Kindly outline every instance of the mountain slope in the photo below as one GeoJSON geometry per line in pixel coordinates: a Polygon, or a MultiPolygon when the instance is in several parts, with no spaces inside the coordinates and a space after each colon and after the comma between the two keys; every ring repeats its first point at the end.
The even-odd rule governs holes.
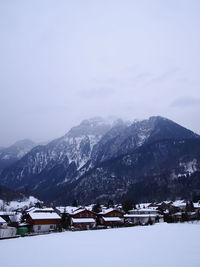
{"type": "Polygon", "coordinates": [[[100,118],[95,118],[93,119],[83,121],[80,125],[73,128],[64,136],[55,140],[44,146],[38,146],[34,148],[16,163],[3,171],[0,177],[0,183],[11,188],[34,190],[40,190],[40,188],[47,184],[51,187],[55,186],[60,183],[66,182],[70,180],[75,176],[77,171],[89,160],[91,152],[95,144],[99,141],[103,134],[112,127],[100,118]]]}
{"type": "Polygon", "coordinates": [[[129,126],[123,122],[119,123],[115,126],[103,136],[99,143],[97,144],[92,152],[91,159],[94,167],[97,163],[125,154],[130,153],[135,149],[145,144],[155,141],[169,139],[178,140],[194,138],[198,138],[198,135],[189,130],[167,119],[160,117],[151,117],[147,120],[139,121],[134,122],[129,126]]]}
{"type": "MultiPolygon", "coordinates": [[[[115,158],[102,163],[91,170],[83,176],[80,179],[77,183],[73,183],[70,188],[66,188],[65,195],[61,196],[61,201],[65,201],[69,202],[74,199],[78,199],[82,203],[100,201],[104,201],[110,198],[117,199],[129,198],[138,201],[147,201],[162,199],[181,197],[181,191],[179,191],[178,186],[182,187],[181,178],[189,177],[200,170],[200,139],[189,139],[180,141],[168,140],[158,141],[148,144],[137,149],[132,153],[115,158]],[[179,180],[180,184],[175,182],[179,180]],[[149,192],[153,193],[149,196],[149,192]],[[138,185],[140,190],[138,192],[138,185]],[[170,190],[170,184],[172,188],[170,190]]],[[[195,179],[199,179],[198,188],[192,187],[188,192],[187,197],[189,197],[191,193],[200,192],[200,178],[199,176],[195,179]]],[[[186,186],[183,191],[187,191],[186,186]]]]}
{"type": "Polygon", "coordinates": [[[26,139],[25,140],[21,140],[6,148],[1,148],[0,151],[0,172],[5,168],[17,161],[30,151],[32,148],[36,146],[36,145],[33,141],[26,139]]]}
{"type": "Polygon", "coordinates": [[[10,189],[0,185],[0,200],[3,200],[8,202],[12,200],[19,200],[23,198],[24,196],[24,195],[18,192],[16,192],[10,189]]]}
{"type": "MultiPolygon", "coordinates": [[[[148,195],[148,189],[153,192],[153,189],[150,185],[154,181],[154,187],[158,189],[157,198],[164,194],[164,189],[159,191],[159,186],[168,188],[171,184],[171,189],[166,191],[166,195],[176,196],[175,192],[180,195],[182,193],[177,190],[172,190],[173,187],[178,188],[178,184],[173,184],[178,178],[192,175],[200,170],[200,136],[170,120],[160,117],[151,117],[147,120],[137,121],[128,124],[120,120],[113,123],[108,123],[100,118],[96,118],[84,121],[79,125],[71,129],[67,134],[60,138],[55,140],[44,146],[38,146],[34,148],[22,158],[13,165],[4,170],[0,176],[0,183],[5,186],[15,189],[25,190],[39,198],[47,201],[64,202],[69,202],[74,199],[77,199],[83,203],[111,198],[116,199],[130,197],[131,193],[133,199],[146,199],[148,195]],[[135,191],[139,183],[143,189],[135,191]]],[[[195,188],[191,188],[191,192],[195,188]]]]}

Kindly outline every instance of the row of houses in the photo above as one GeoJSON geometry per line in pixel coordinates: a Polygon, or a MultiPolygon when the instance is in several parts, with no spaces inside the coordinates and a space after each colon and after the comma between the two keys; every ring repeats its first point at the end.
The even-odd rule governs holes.
{"type": "Polygon", "coordinates": [[[163,222],[166,214],[170,214],[174,218],[174,221],[181,221],[181,220],[186,212],[189,219],[196,219],[198,214],[200,214],[200,203],[193,203],[189,205],[188,202],[182,201],[170,202],[166,201],[161,203],[147,203],[136,205],[135,209],[131,209],[125,213],[120,204],[110,208],[102,206],[99,212],[94,212],[93,205],[82,207],[83,206],[76,207],[70,206],[51,208],[41,208],[33,207],[24,211],[23,213],[9,212],[0,212],[0,238],[4,238],[19,235],[24,235],[32,233],[38,234],[39,233],[45,233],[55,231],[62,231],[63,228],[72,230],[93,229],[112,227],[153,224],[159,222],[163,222]]]}
{"type": "Polygon", "coordinates": [[[66,228],[74,230],[75,229],[93,229],[98,226],[105,227],[112,227],[121,226],[124,222],[124,213],[121,211],[113,208],[99,213],[98,214],[91,210],[87,208],[79,207],[73,207],[67,206],[69,207],[58,207],[54,210],[44,209],[35,209],[27,212],[26,217],[26,221],[29,226],[31,226],[31,231],[36,232],[42,232],[54,230],[59,230],[59,228],[64,226],[66,228]]]}
{"type": "Polygon", "coordinates": [[[195,203],[195,202],[183,200],[179,200],[175,201],[165,201],[158,203],[150,203],[140,204],[136,205],[139,206],[144,205],[149,207],[150,208],[158,209],[159,210],[165,212],[163,211],[168,211],[172,213],[179,212],[177,211],[182,211],[191,210],[196,211],[200,210],[200,201],[195,203]]]}
{"type": "Polygon", "coordinates": [[[171,201],[164,201],[160,203],[152,203],[148,204],[148,208],[153,208],[159,210],[164,216],[165,221],[168,222],[179,222],[195,220],[200,220],[200,201],[195,203],[192,202],[192,201],[178,200],[173,202],[171,201]]]}
{"type": "MultiPolygon", "coordinates": [[[[97,213],[92,210],[92,207],[76,207],[66,206],[68,207],[45,208],[36,208],[34,207],[26,210],[21,218],[18,222],[11,220],[12,215],[4,213],[4,219],[1,217],[4,222],[4,227],[0,227],[0,233],[3,228],[5,229],[10,227],[18,229],[11,236],[16,234],[20,234],[24,235],[28,233],[44,233],[54,231],[61,231],[63,228],[73,230],[91,229],[95,229],[111,227],[118,227],[126,225],[143,225],[158,222],[163,220],[162,215],[160,215],[158,211],[156,212],[150,208],[147,214],[145,209],[142,214],[142,209],[140,210],[140,214],[134,213],[133,209],[129,214],[125,214],[121,209],[117,208],[104,208],[101,212],[97,213]]],[[[5,233],[2,237],[9,237],[5,233]]]]}

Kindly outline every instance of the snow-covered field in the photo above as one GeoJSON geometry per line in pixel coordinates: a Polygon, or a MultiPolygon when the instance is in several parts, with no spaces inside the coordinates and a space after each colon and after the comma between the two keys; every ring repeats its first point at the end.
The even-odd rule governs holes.
{"type": "Polygon", "coordinates": [[[0,266],[5,267],[40,267],[44,266],[53,267],[114,267],[158,267],[200,267],[200,224],[169,224],[161,223],[153,226],[125,228],[93,231],[73,232],[68,232],[39,236],[5,240],[0,241],[0,266]]]}

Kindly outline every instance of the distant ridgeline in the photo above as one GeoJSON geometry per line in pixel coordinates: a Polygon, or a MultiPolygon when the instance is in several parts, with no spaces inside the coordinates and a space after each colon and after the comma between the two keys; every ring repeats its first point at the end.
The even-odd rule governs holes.
{"type": "MultiPolygon", "coordinates": [[[[14,190],[20,190],[35,196],[40,199],[58,204],[64,204],[71,203],[74,198],[83,204],[101,202],[111,199],[118,202],[125,199],[129,199],[136,202],[159,201],[165,199],[174,199],[178,198],[191,199],[200,196],[200,136],[170,120],[160,117],[151,117],[147,120],[137,121],[130,123],[120,120],[109,122],[99,118],[84,121],[79,125],[73,128],[65,135],[45,145],[35,146],[29,150],[20,158],[2,168],[0,176],[0,184],[14,190]]],[[[4,160],[7,157],[4,152],[4,160]]]]}

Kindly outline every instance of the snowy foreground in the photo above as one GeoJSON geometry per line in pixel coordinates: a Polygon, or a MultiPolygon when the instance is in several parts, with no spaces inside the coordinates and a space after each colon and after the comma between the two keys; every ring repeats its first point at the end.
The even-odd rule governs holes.
{"type": "Polygon", "coordinates": [[[64,266],[69,267],[120,267],[124,266],[147,267],[180,267],[200,267],[200,224],[169,224],[161,223],[152,226],[125,228],[91,231],[58,233],[47,235],[6,240],[0,241],[0,265],[4,267],[40,267],[44,266],[53,267],[60,267],[64,266]]]}

